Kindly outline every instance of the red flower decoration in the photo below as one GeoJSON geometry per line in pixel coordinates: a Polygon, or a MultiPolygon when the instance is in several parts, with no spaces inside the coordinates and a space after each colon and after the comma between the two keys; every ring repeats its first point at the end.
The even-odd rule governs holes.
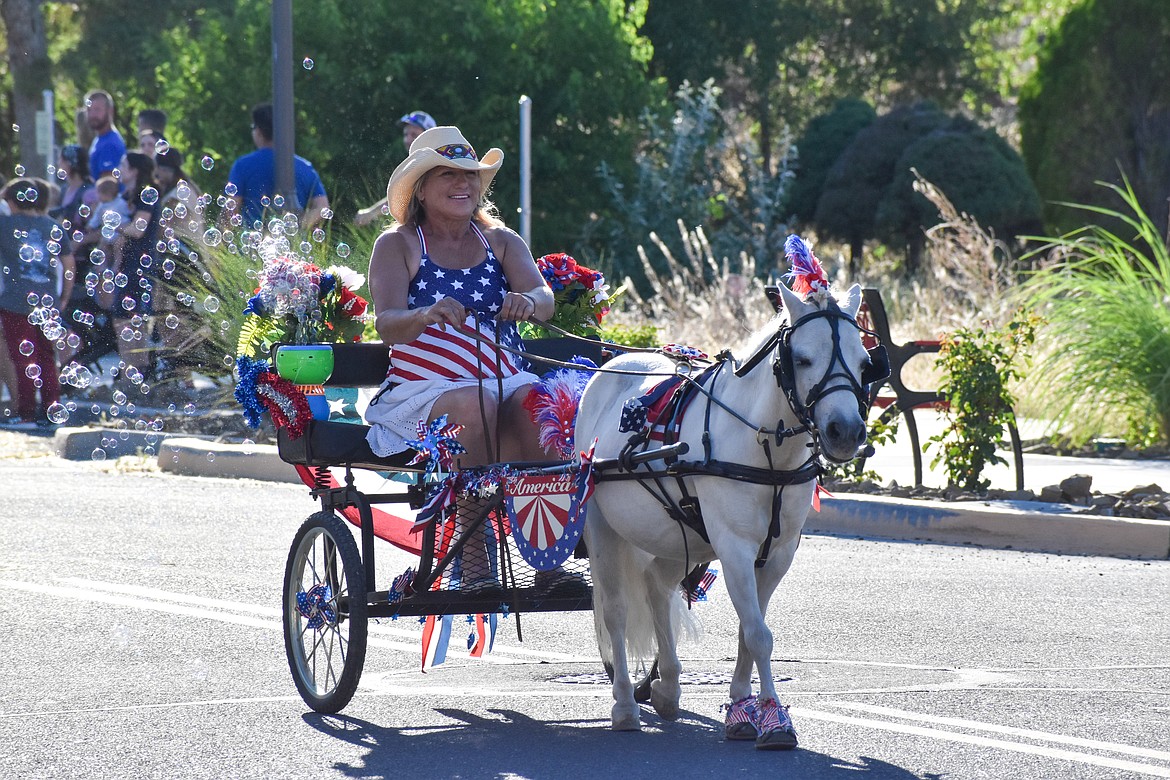
{"type": "Polygon", "coordinates": [[[368,304],[366,300],[346,287],[342,286],[338,305],[338,309],[341,313],[350,318],[354,318],[362,316],[366,311],[368,304]]]}

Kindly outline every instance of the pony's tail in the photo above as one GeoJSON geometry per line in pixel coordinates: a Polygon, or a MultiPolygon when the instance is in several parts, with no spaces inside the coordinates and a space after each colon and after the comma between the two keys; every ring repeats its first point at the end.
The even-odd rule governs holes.
{"type": "MultiPolygon", "coordinates": [[[[627,657],[632,669],[638,662],[651,663],[657,655],[657,643],[650,601],[652,597],[647,575],[641,566],[630,553],[630,548],[624,546],[608,552],[621,558],[615,562],[620,572],[608,586],[597,587],[595,582],[593,595],[595,632],[600,653],[604,662],[610,664],[613,658],[612,640],[605,624],[603,616],[608,599],[623,598],[626,605],[626,643],[627,657]]],[[[688,608],[680,587],[673,587],[668,594],[671,618],[676,640],[683,638],[694,642],[700,635],[699,625],[692,610],[688,608]]]]}

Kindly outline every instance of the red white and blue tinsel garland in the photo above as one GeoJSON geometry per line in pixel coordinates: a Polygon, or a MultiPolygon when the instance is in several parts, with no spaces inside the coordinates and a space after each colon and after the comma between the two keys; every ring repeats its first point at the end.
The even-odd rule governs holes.
{"type": "Polygon", "coordinates": [[[826,294],[829,290],[829,282],[822,266],[806,243],[798,236],[794,234],[787,237],[784,251],[791,265],[791,270],[786,276],[791,282],[791,290],[805,298],[810,294],[826,294]]]}
{"type": "MultiPolygon", "coordinates": [[[[537,381],[523,403],[531,418],[539,427],[539,443],[546,452],[554,453],[564,460],[572,458],[574,449],[573,432],[577,413],[582,393],[592,374],[590,370],[562,368],[548,372],[537,381]]],[[[569,362],[587,368],[598,368],[591,359],[575,355],[569,362]]]]}
{"type": "Polygon", "coordinates": [[[303,433],[311,414],[306,396],[294,384],[270,371],[267,361],[240,356],[236,363],[238,378],[234,396],[244,409],[245,420],[251,427],[258,427],[264,411],[269,412],[276,427],[286,429],[293,440],[299,438],[303,433]]]}

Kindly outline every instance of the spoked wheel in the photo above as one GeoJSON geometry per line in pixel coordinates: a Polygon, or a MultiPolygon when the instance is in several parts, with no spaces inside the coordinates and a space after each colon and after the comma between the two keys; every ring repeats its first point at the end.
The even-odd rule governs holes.
{"type": "Polygon", "coordinates": [[[366,598],[364,569],[353,537],[345,523],[332,512],[324,511],[309,516],[295,535],[285,571],[283,617],[287,660],[297,689],[308,706],[318,713],[337,713],[349,702],[357,688],[366,655],[368,607],[366,598]]]}

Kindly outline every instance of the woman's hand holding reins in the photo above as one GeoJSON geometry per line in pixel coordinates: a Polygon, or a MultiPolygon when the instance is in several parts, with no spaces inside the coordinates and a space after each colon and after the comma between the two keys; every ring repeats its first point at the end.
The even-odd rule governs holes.
{"type": "Polygon", "coordinates": [[[468,311],[461,302],[449,297],[444,297],[432,305],[421,310],[424,325],[436,324],[442,327],[449,324],[457,328],[461,327],[468,316],[468,311]]]}
{"type": "Polygon", "coordinates": [[[495,319],[501,321],[527,321],[536,314],[536,301],[530,294],[524,293],[508,292],[505,296],[499,312],[495,315],[495,319]]]}

